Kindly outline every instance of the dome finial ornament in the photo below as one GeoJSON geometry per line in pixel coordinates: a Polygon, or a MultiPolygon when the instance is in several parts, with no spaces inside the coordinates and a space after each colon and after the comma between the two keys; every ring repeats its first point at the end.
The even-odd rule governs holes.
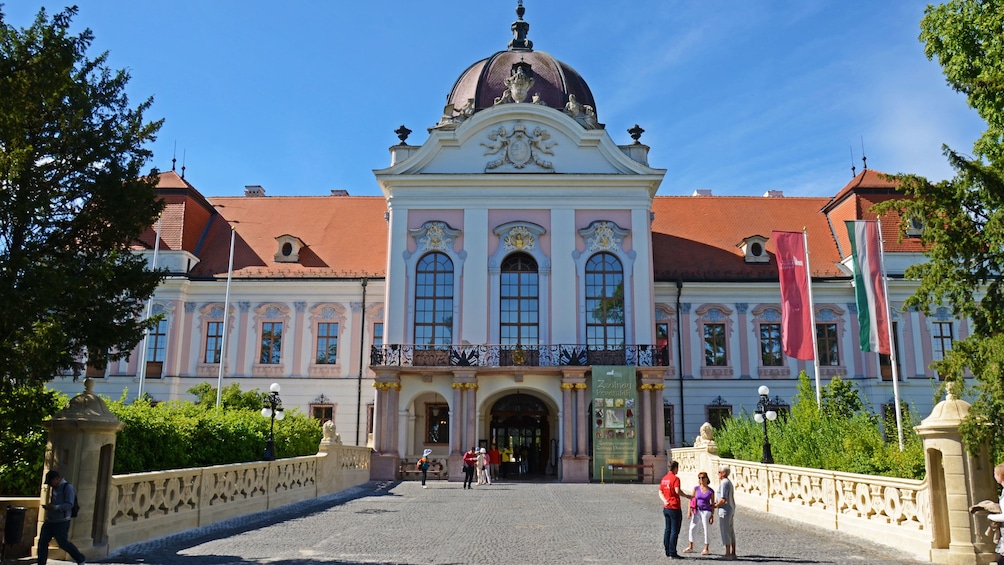
{"type": "Polygon", "coordinates": [[[397,135],[400,141],[399,145],[403,146],[407,146],[406,140],[412,131],[403,125],[402,125],[393,132],[397,135]]]}
{"type": "Polygon", "coordinates": [[[642,134],[645,130],[636,123],[633,127],[627,130],[633,140],[633,144],[640,144],[640,138],[642,134]]]}
{"type": "Polygon", "coordinates": [[[518,19],[510,25],[513,35],[513,39],[509,42],[508,47],[510,51],[517,50],[524,50],[531,51],[533,43],[527,37],[530,25],[522,19],[525,12],[523,5],[522,0],[518,0],[518,5],[516,11],[518,19]]]}

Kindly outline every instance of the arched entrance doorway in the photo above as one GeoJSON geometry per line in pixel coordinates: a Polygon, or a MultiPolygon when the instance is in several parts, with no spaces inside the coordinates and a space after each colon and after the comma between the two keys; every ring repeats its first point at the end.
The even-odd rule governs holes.
{"type": "Polygon", "coordinates": [[[517,393],[500,398],[490,409],[489,441],[495,444],[505,455],[508,451],[513,455],[508,464],[503,456],[502,473],[505,478],[517,478],[544,475],[547,471],[550,440],[549,410],[541,400],[531,395],[517,393]]]}

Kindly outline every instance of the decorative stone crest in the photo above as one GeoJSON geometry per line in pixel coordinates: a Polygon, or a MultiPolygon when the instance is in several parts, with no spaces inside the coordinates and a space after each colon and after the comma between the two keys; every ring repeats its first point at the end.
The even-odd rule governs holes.
{"type": "Polygon", "coordinates": [[[623,239],[629,232],[612,222],[604,221],[595,221],[588,228],[578,231],[586,241],[588,253],[602,251],[617,251],[622,249],[622,245],[623,239]]]}
{"type": "Polygon", "coordinates": [[[503,239],[505,251],[524,250],[528,251],[534,248],[536,241],[534,235],[524,226],[516,226],[511,229],[507,235],[503,239]]]}
{"type": "Polygon", "coordinates": [[[415,238],[421,251],[446,251],[451,248],[454,240],[460,233],[460,231],[449,227],[445,222],[437,221],[425,222],[421,228],[409,230],[410,235],[415,238]]]}
{"type": "Polygon", "coordinates": [[[485,155],[495,155],[501,153],[500,157],[486,164],[486,172],[507,165],[513,169],[521,170],[531,164],[535,164],[540,168],[553,171],[553,164],[541,158],[542,154],[553,155],[552,149],[557,143],[547,141],[551,135],[545,130],[538,127],[534,128],[532,134],[528,133],[525,124],[517,122],[510,133],[504,125],[488,134],[488,138],[492,143],[481,142],[481,145],[487,148],[485,155]]]}

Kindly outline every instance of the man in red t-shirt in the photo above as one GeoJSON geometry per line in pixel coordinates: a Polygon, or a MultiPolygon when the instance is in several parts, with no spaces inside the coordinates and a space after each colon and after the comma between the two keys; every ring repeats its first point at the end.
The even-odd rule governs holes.
{"type": "Polygon", "coordinates": [[[477,459],[476,448],[472,447],[470,450],[464,453],[463,458],[465,476],[463,488],[466,489],[471,489],[475,471],[475,467],[477,459]]]}
{"type": "Polygon", "coordinates": [[[666,556],[675,559],[681,558],[676,549],[682,524],[682,514],[680,480],[677,474],[679,464],[675,461],[670,461],[668,473],[660,480],[659,492],[663,505],[663,512],[665,520],[664,545],[666,556]]]}
{"type": "Polygon", "coordinates": [[[490,476],[493,481],[498,479],[499,469],[501,462],[501,455],[495,443],[492,444],[488,452],[490,463],[490,476]]]}

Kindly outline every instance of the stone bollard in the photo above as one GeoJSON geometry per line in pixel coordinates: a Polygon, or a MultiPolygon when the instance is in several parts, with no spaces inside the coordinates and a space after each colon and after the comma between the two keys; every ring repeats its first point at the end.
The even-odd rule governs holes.
{"type": "Polygon", "coordinates": [[[931,557],[933,562],[954,565],[981,565],[993,562],[995,558],[993,543],[984,534],[987,525],[985,516],[971,515],[968,510],[971,505],[986,499],[997,500],[993,476],[993,466],[989,460],[986,447],[981,448],[980,457],[974,457],[965,449],[958,427],[970,409],[970,403],[954,397],[950,386],[946,398],[935,406],[930,415],[915,428],[923,440],[928,487],[930,524],[932,540],[931,557]]]}
{"type": "MultiPolygon", "coordinates": [[[[78,516],[72,520],[69,538],[88,559],[99,559],[108,555],[108,524],[110,518],[107,513],[116,439],[116,434],[125,426],[109,410],[103,400],[93,393],[94,381],[88,378],[84,380],[85,391],[70,400],[69,405],[43,424],[49,431],[42,476],[50,470],[55,470],[75,487],[80,508],[78,516]]],[[[49,556],[57,558],[63,554],[62,550],[52,549],[49,556]]],[[[44,502],[48,496],[48,487],[44,485],[41,495],[44,502]]],[[[39,512],[39,529],[44,518],[44,512],[39,512]]]]}

